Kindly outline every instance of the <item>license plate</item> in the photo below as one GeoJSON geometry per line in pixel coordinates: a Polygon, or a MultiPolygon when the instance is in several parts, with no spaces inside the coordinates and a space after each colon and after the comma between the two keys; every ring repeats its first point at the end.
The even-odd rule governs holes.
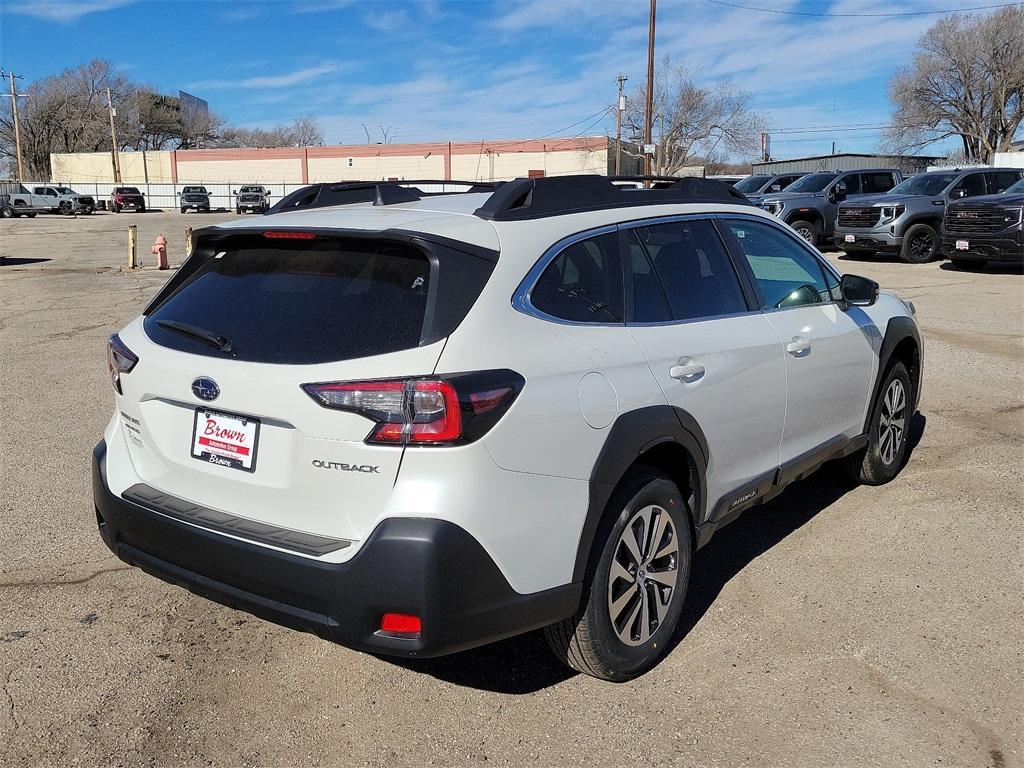
{"type": "Polygon", "coordinates": [[[957,240],[955,244],[955,249],[961,251],[965,251],[969,250],[969,241],[965,240],[957,240]]]}
{"type": "Polygon", "coordinates": [[[260,422],[253,418],[204,409],[196,409],[191,454],[193,458],[209,463],[250,472],[254,472],[260,427],[260,422]]]}
{"type": "Polygon", "coordinates": [[[855,243],[856,239],[854,235],[848,234],[847,233],[844,237],[844,241],[847,243],[855,243]]]}

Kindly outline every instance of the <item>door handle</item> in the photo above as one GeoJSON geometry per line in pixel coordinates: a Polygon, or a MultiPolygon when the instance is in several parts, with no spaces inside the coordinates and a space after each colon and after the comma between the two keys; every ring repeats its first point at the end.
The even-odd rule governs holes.
{"type": "Polygon", "coordinates": [[[811,349],[811,344],[810,340],[796,335],[786,346],[786,351],[796,357],[802,357],[809,353],[811,349]]]}
{"type": "Polygon", "coordinates": [[[669,376],[685,383],[693,383],[703,377],[705,373],[705,369],[704,365],[698,362],[688,361],[685,357],[676,365],[671,367],[669,371],[669,376]]]}

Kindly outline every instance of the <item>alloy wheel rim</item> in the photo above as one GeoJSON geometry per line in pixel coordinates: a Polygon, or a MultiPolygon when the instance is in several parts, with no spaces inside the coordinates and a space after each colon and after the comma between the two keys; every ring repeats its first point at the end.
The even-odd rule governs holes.
{"type": "Polygon", "coordinates": [[[906,409],[906,391],[902,382],[898,379],[894,379],[889,385],[882,403],[879,428],[879,451],[883,463],[888,466],[894,462],[898,454],[905,435],[906,409]]]}
{"type": "Polygon", "coordinates": [[[813,232],[811,229],[802,227],[802,228],[796,230],[799,235],[804,239],[809,242],[811,241],[813,236],[813,232]]]}
{"type": "Polygon", "coordinates": [[[916,258],[931,257],[934,246],[934,239],[931,234],[924,233],[916,235],[911,242],[911,251],[916,258]]]}
{"type": "Polygon", "coordinates": [[[620,641],[629,646],[638,646],[647,642],[661,627],[675,596],[678,573],[678,539],[675,525],[666,509],[657,505],[648,505],[634,514],[619,537],[614,549],[607,590],[607,604],[613,630],[620,641]]]}

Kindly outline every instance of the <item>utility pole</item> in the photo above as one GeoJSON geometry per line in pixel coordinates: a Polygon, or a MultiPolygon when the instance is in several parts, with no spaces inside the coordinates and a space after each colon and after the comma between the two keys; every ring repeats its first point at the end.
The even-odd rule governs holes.
{"type": "Polygon", "coordinates": [[[629,79],[621,73],[618,77],[618,96],[616,108],[617,116],[615,167],[615,176],[621,175],[621,139],[622,117],[625,107],[625,97],[623,91],[624,82],[629,79]]]}
{"type": "Polygon", "coordinates": [[[17,103],[18,94],[16,92],[15,79],[23,79],[12,72],[4,72],[0,69],[0,77],[5,76],[9,78],[10,84],[10,94],[12,109],[16,149],[17,171],[17,181],[21,182],[25,181],[21,148],[19,116],[18,112],[17,103]]]}
{"type": "Polygon", "coordinates": [[[112,160],[113,164],[114,180],[116,184],[120,184],[122,180],[119,159],[119,155],[115,124],[115,119],[116,111],[112,105],[112,99],[110,87],[107,88],[108,108],[112,141],[112,160]]]}
{"type": "Polygon", "coordinates": [[[644,175],[651,175],[651,153],[648,151],[652,142],[653,118],[654,65],[655,30],[656,8],[656,0],[650,0],[649,31],[647,72],[647,90],[646,95],[644,147],[644,175]]]}

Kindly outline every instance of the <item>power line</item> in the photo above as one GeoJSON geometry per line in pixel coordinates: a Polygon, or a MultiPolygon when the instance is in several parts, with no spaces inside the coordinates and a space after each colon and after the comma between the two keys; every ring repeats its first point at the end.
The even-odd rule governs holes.
{"type": "Polygon", "coordinates": [[[797,11],[775,9],[744,5],[726,0],[706,0],[706,2],[733,8],[772,14],[811,17],[861,18],[906,17],[942,14],[955,14],[983,10],[1020,6],[1024,6],[1024,2],[1009,2],[968,7],[949,10],[931,10],[899,12],[865,13],[841,13],[797,11]]]}

